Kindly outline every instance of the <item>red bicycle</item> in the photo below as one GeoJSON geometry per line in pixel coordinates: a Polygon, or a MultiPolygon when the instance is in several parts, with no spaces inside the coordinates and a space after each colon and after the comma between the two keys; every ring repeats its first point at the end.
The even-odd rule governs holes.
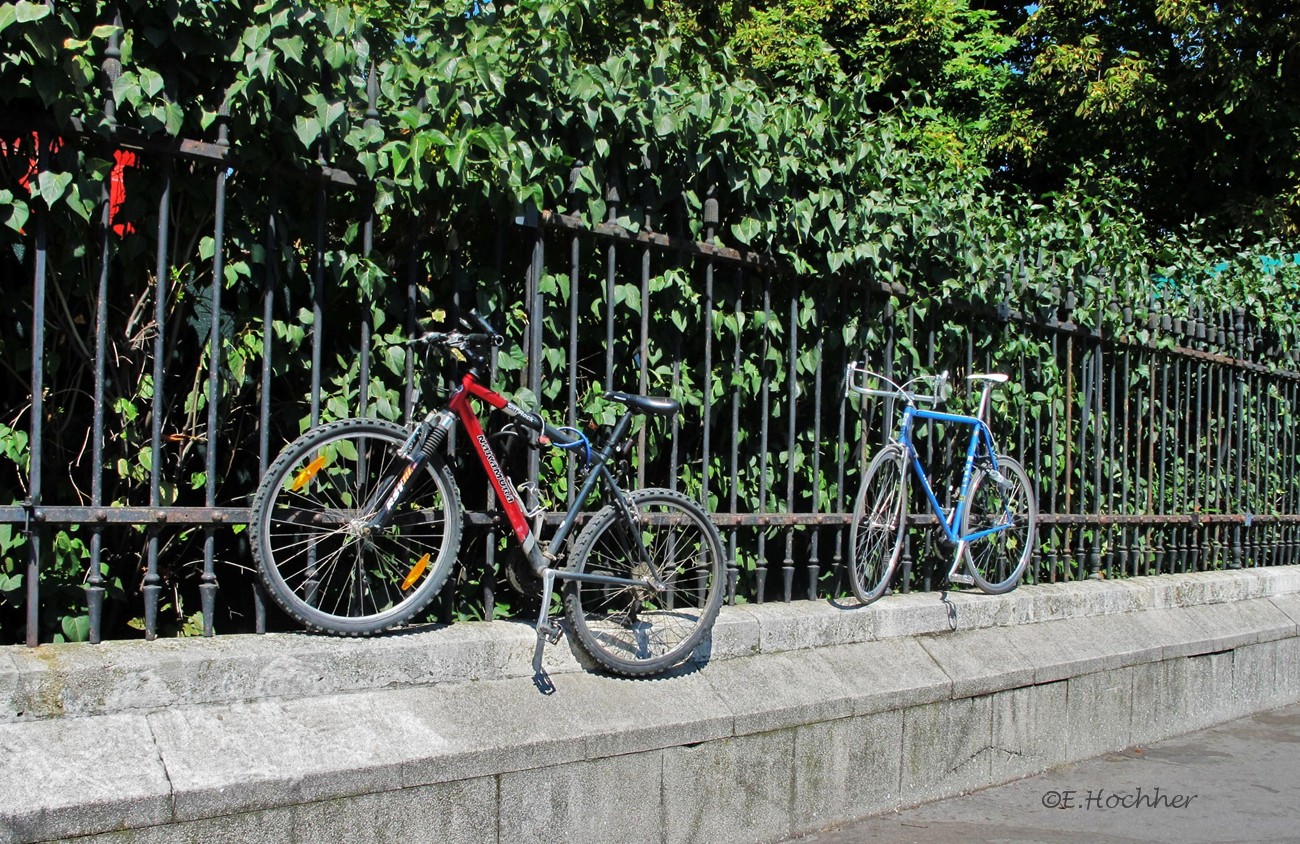
{"type": "Polygon", "coordinates": [[[550,617],[555,580],[563,580],[563,608],[569,628],[585,652],[610,671],[633,677],[660,673],[686,660],[712,625],[721,604],[724,564],[721,540],[703,508],[686,496],[670,489],[621,490],[609,465],[624,451],[634,414],[672,416],[680,410],[676,400],[608,391],[604,397],[627,408],[602,446],[594,447],[578,429],[555,427],[483,384],[489,350],[503,340],[481,317],[473,314],[464,331],[430,332],[411,341],[457,359],[457,385],[445,404],[408,428],[380,419],[354,418],[319,425],[289,444],[269,467],[252,503],[252,547],[261,578],[276,603],[307,628],[343,635],[369,635],[406,622],[427,606],[445,583],[459,552],[464,516],[457,485],[443,457],[448,435],[459,421],[467,435],[456,444],[471,443],[532,571],[540,578],[542,595],[534,667],[540,673],[542,648],[563,633],[550,617]],[[542,508],[524,508],[520,493],[502,468],[472,402],[483,402],[539,436],[538,442],[579,456],[580,489],[552,536],[543,542],[531,523],[542,508]],[[591,501],[599,506],[579,531],[574,530],[591,501]]]}

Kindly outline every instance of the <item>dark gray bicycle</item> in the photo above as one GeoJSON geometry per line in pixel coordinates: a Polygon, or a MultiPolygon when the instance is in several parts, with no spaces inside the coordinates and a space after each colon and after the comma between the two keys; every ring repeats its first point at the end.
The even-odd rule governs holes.
{"type": "Polygon", "coordinates": [[[563,605],[569,628],[585,652],[610,671],[629,676],[656,675],[686,660],[712,626],[721,605],[724,563],[721,541],[705,510],[685,495],[665,488],[623,492],[609,466],[624,451],[634,415],[673,416],[680,410],[676,400],[608,391],[604,397],[627,408],[602,446],[593,446],[578,429],[555,427],[479,382],[488,368],[487,352],[503,340],[482,318],[473,314],[464,331],[430,332],[412,341],[458,361],[458,385],[446,403],[409,428],[378,419],[347,419],[318,426],[289,444],[271,465],[252,503],[253,554],[262,580],[277,604],[308,628],[343,635],[370,635],[408,620],[428,605],[447,580],[459,550],[464,516],[457,486],[442,456],[448,434],[459,421],[467,436],[457,441],[473,447],[496,494],[497,501],[542,589],[534,665],[540,676],[542,647],[563,635],[550,616],[555,580],[563,581],[563,605]],[[519,491],[502,468],[470,400],[483,402],[539,436],[539,442],[580,456],[581,487],[549,541],[539,540],[540,506],[526,507],[519,491]],[[575,535],[579,519],[594,498],[602,504],[575,535]]]}

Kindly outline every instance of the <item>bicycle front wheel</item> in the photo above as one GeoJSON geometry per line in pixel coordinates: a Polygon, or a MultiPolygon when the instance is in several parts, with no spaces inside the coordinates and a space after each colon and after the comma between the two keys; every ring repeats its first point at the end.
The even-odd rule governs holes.
{"type": "Polygon", "coordinates": [[[428,605],[444,583],[454,563],[461,536],[461,507],[455,483],[439,457],[429,458],[409,479],[402,499],[381,526],[367,524],[412,464],[398,452],[409,435],[401,426],[380,420],[348,419],[322,425],[291,443],[271,465],[252,503],[253,554],[262,581],[277,604],[296,620],[310,628],[342,635],[366,635],[400,624],[428,605]]]}
{"type": "Polygon", "coordinates": [[[716,619],[721,602],[724,577],[724,559],[719,535],[704,511],[687,496],[665,489],[647,489],[631,493],[627,498],[636,522],[629,524],[623,508],[615,504],[602,508],[574,541],[570,570],[637,581],[635,585],[606,584],[568,580],[565,585],[565,611],[571,628],[582,648],[606,669],[627,676],[644,676],[664,671],[687,659],[716,619]]]}
{"type": "Polygon", "coordinates": [[[963,515],[960,531],[963,536],[1005,525],[1007,527],[968,542],[965,553],[968,570],[976,585],[986,593],[999,594],[1011,591],[1020,582],[1035,544],[1038,512],[1033,487],[1023,467],[1013,458],[998,456],[997,461],[1000,479],[986,470],[978,470],[973,478],[967,510],[963,515]]]}
{"type": "Polygon", "coordinates": [[[849,542],[850,558],[850,583],[855,596],[865,604],[876,600],[888,590],[904,544],[907,507],[907,477],[906,454],[900,445],[890,444],[877,453],[866,470],[855,503],[849,542]]]}

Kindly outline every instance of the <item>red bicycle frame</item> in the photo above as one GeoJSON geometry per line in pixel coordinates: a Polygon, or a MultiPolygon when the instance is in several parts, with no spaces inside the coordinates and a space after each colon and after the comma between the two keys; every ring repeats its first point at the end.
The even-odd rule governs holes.
{"type": "Polygon", "coordinates": [[[470,401],[471,397],[479,399],[536,430],[544,430],[540,418],[518,406],[490,388],[479,383],[474,373],[468,372],[462,376],[461,388],[454,392],[446,406],[456,414],[474,446],[485,471],[492,484],[501,507],[504,511],[515,534],[526,552],[530,553],[535,539],[519,499],[519,495],[511,479],[506,475],[490,445],[477,415],[470,401]]]}

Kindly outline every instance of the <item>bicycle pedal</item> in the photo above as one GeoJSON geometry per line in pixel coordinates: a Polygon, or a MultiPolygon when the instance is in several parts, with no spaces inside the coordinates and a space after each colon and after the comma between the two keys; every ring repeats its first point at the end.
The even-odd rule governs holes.
{"type": "Polygon", "coordinates": [[[537,628],[538,637],[550,644],[557,644],[564,633],[558,626],[547,623],[548,624],[539,624],[537,628]]]}
{"type": "Polygon", "coordinates": [[[973,585],[974,582],[972,577],[968,575],[949,573],[948,578],[949,582],[964,585],[973,585]]]}

